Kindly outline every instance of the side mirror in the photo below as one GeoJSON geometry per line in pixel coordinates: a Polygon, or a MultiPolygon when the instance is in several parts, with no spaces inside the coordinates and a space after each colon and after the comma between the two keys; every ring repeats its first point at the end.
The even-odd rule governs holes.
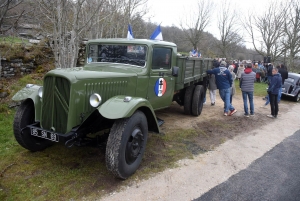
{"type": "Polygon", "coordinates": [[[172,76],[177,77],[178,77],[179,67],[175,66],[173,66],[172,69],[172,76]]]}

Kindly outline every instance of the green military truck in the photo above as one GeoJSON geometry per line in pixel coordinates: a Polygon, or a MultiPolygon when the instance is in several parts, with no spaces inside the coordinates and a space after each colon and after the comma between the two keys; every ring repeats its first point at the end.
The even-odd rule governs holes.
{"type": "Polygon", "coordinates": [[[141,162],[146,146],[148,131],[160,133],[159,125],[161,121],[155,116],[155,111],[169,107],[173,100],[184,107],[184,114],[199,116],[202,110],[207,78],[206,70],[212,67],[212,59],[191,58],[184,56],[178,56],[176,44],[170,42],[141,39],[99,39],[87,41],[85,63],[84,67],[77,67],[51,70],[44,77],[43,86],[29,84],[13,96],[13,101],[21,101],[21,105],[18,107],[13,124],[14,136],[19,144],[30,151],[41,151],[56,142],[61,142],[69,147],[73,145],[83,146],[94,140],[98,139],[100,131],[109,131],[106,144],[106,167],[117,177],[125,179],[136,171],[141,162]]]}

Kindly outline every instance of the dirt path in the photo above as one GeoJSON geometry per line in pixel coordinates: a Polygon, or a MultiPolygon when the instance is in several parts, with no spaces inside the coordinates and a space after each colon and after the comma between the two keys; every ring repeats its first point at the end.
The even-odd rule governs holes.
{"type": "MultiPolygon", "coordinates": [[[[128,200],[132,201],[149,200],[191,200],[198,197],[217,185],[225,181],[231,176],[237,173],[248,166],[255,160],[271,149],[300,128],[300,104],[287,101],[281,101],[280,106],[280,113],[278,119],[271,119],[265,116],[270,113],[270,108],[261,108],[264,102],[260,97],[255,97],[255,116],[248,118],[243,116],[243,105],[240,94],[234,97],[233,104],[238,111],[233,117],[224,117],[222,109],[223,105],[218,97],[216,106],[211,106],[208,102],[204,107],[201,116],[193,119],[182,114],[182,109],[176,105],[157,114],[160,118],[164,119],[166,123],[162,126],[162,130],[166,132],[170,129],[179,128],[201,128],[207,133],[212,136],[209,143],[205,139],[201,146],[210,151],[196,156],[191,160],[189,159],[178,161],[179,167],[174,169],[169,169],[156,175],[150,179],[143,181],[136,182],[136,184],[129,187],[124,187],[122,191],[112,193],[100,200],[128,200]],[[223,142],[220,146],[220,142],[223,142]]],[[[201,143],[201,138],[198,142],[201,143]]]]}

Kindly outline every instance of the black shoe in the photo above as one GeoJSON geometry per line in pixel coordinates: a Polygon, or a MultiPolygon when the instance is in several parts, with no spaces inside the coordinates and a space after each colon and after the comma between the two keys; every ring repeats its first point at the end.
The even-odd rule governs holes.
{"type": "Polygon", "coordinates": [[[216,103],[211,103],[211,106],[214,106],[215,104],[216,103]]]}

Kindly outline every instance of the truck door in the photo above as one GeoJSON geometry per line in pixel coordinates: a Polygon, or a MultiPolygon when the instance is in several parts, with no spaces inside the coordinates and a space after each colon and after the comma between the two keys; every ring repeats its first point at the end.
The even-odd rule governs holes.
{"type": "Polygon", "coordinates": [[[148,88],[148,94],[147,96],[153,108],[156,109],[167,107],[171,104],[173,98],[174,88],[174,79],[172,76],[171,68],[172,64],[172,48],[164,47],[153,47],[152,63],[150,71],[150,76],[148,88]]]}

